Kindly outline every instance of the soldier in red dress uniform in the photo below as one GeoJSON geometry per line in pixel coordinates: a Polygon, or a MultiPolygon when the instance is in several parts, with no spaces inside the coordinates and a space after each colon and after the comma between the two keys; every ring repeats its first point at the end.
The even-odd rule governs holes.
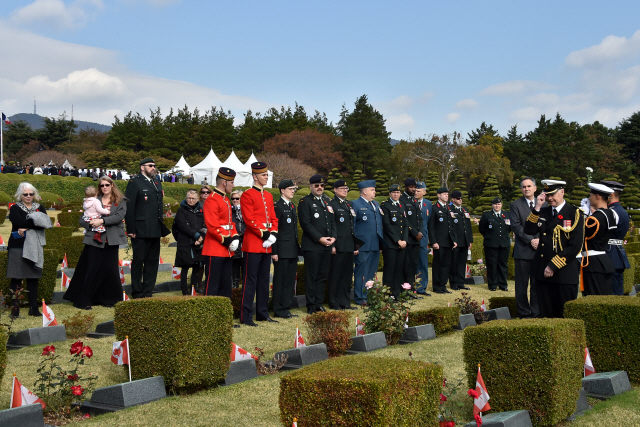
{"type": "Polygon", "coordinates": [[[271,261],[271,246],[276,240],[278,229],[278,220],[274,210],[273,194],[263,190],[268,180],[268,170],[265,162],[256,162],[251,164],[255,184],[241,195],[241,204],[246,226],[242,247],[245,256],[244,261],[242,307],[240,318],[241,323],[250,326],[258,326],[253,320],[253,307],[254,295],[256,299],[256,321],[278,322],[270,318],[268,311],[269,280],[271,261]]]}
{"type": "Polygon", "coordinates": [[[206,200],[203,208],[204,218],[207,229],[203,247],[203,256],[205,257],[207,270],[205,286],[205,295],[222,296],[231,298],[232,280],[232,257],[240,242],[232,217],[232,203],[226,195],[233,190],[236,172],[226,167],[221,167],[216,178],[216,186],[211,194],[206,200]]]}

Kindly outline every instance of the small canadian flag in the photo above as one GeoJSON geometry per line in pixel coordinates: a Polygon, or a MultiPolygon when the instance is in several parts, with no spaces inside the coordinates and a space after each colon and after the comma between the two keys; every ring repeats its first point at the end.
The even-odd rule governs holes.
{"type": "Polygon", "coordinates": [[[296,427],[298,426],[297,423],[297,417],[296,419],[294,416],[293,421],[292,427],[296,427]]]}
{"type": "Polygon", "coordinates": [[[120,274],[120,279],[121,285],[124,285],[125,283],[125,276],[123,267],[120,267],[120,271],[119,276],[120,274]]]}
{"type": "Polygon", "coordinates": [[[64,259],[63,257],[61,268],[64,269],[68,268],[68,264],[67,255],[65,252],[64,259]]]}
{"type": "Polygon", "coordinates": [[[448,303],[447,307],[451,307],[451,304],[449,300],[448,303]]]}
{"type": "Polygon", "coordinates": [[[114,364],[119,365],[130,365],[129,356],[129,350],[128,337],[124,341],[113,342],[111,360],[114,364]]]}
{"type": "Polygon", "coordinates": [[[56,320],[55,315],[51,309],[45,304],[45,300],[43,298],[42,302],[43,318],[43,327],[51,326],[55,326],[58,325],[56,320]]]}
{"type": "Polygon", "coordinates": [[[481,311],[484,311],[482,312],[486,311],[486,307],[485,302],[483,297],[481,305],[481,311]]]}
{"type": "Polygon", "coordinates": [[[296,335],[294,348],[304,347],[307,345],[306,344],[300,332],[298,327],[296,327],[296,335]]]}
{"type": "Polygon", "coordinates": [[[66,272],[62,272],[62,276],[61,285],[62,289],[68,289],[68,288],[70,284],[71,280],[65,273],[66,272]]]}
{"type": "Polygon", "coordinates": [[[164,264],[164,262],[161,256],[159,258],[159,264],[164,264]]]}
{"type": "Polygon", "coordinates": [[[473,412],[474,416],[478,414],[482,417],[481,413],[490,410],[491,408],[488,402],[490,398],[483,381],[480,370],[480,365],[478,365],[478,371],[476,383],[476,390],[478,397],[474,399],[474,405],[473,412]]]}
{"type": "Polygon", "coordinates": [[[172,279],[175,280],[179,280],[181,277],[181,269],[177,267],[173,266],[172,267],[172,279]]]}
{"type": "Polygon", "coordinates": [[[466,271],[465,278],[469,278],[473,276],[471,276],[471,271],[469,266],[467,263],[466,267],[466,271]]]}
{"type": "Polygon", "coordinates": [[[43,410],[47,406],[41,399],[30,391],[19,382],[17,378],[15,372],[13,375],[12,390],[11,395],[10,408],[16,408],[22,406],[38,403],[42,405],[43,410]]]}
{"type": "Polygon", "coordinates": [[[596,373],[595,369],[592,362],[588,348],[585,348],[585,352],[584,373],[584,377],[586,377],[592,374],[596,373]]]}
{"type": "Polygon", "coordinates": [[[196,296],[197,294],[194,286],[192,286],[192,290],[191,294],[192,296],[196,296]]]}
{"type": "Polygon", "coordinates": [[[231,355],[230,355],[232,363],[234,361],[246,359],[250,359],[252,358],[257,360],[257,357],[255,356],[233,343],[232,344],[231,355]]]}
{"type": "Polygon", "coordinates": [[[406,318],[404,327],[405,329],[409,327],[408,325],[409,321],[409,310],[407,310],[406,314],[406,318]]]}
{"type": "Polygon", "coordinates": [[[56,227],[60,227],[61,226],[58,220],[56,218],[56,224],[55,225],[56,227]]]}
{"type": "Polygon", "coordinates": [[[131,260],[119,260],[119,266],[123,267],[126,266],[131,266],[132,262],[131,260]]]}
{"type": "Polygon", "coordinates": [[[127,292],[123,291],[123,301],[128,301],[130,299],[126,293],[127,292]]]}
{"type": "Polygon", "coordinates": [[[364,324],[363,323],[359,321],[359,317],[357,316],[356,316],[356,336],[360,336],[365,335],[364,326],[364,324]]]}
{"type": "Polygon", "coordinates": [[[1,235],[0,237],[0,245],[5,245],[4,241],[1,235]]]}

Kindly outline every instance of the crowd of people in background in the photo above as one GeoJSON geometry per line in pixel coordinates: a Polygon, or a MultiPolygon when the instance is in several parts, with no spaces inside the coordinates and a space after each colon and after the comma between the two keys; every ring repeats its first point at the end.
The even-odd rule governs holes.
{"type": "MultiPolygon", "coordinates": [[[[76,167],[58,166],[52,163],[48,164],[35,165],[32,163],[25,165],[18,163],[14,165],[7,164],[0,166],[0,173],[10,173],[30,175],[66,176],[83,177],[81,178],[89,177],[96,181],[103,176],[107,176],[114,180],[123,180],[124,177],[128,176],[125,171],[119,169],[108,171],[105,169],[94,168],[86,169],[80,169],[76,167]]],[[[172,183],[177,181],[168,181],[172,183]]]]}

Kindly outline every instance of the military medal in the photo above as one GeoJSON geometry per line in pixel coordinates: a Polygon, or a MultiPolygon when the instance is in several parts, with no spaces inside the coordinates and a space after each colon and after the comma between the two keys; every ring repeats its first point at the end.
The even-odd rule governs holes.
{"type": "Polygon", "coordinates": [[[333,208],[332,206],[327,205],[327,210],[331,213],[333,214],[334,213],[333,208]]]}
{"type": "Polygon", "coordinates": [[[356,215],[356,214],[353,208],[350,208],[351,215],[355,217],[356,215]]]}
{"type": "Polygon", "coordinates": [[[148,198],[146,194],[145,194],[144,198],[145,200],[146,202],[148,198]]]}
{"type": "Polygon", "coordinates": [[[469,219],[470,218],[470,214],[467,212],[465,212],[465,218],[469,219]]]}
{"type": "Polygon", "coordinates": [[[344,217],[340,217],[340,222],[344,222],[344,217]]]}
{"type": "Polygon", "coordinates": [[[510,225],[510,219],[505,219],[505,223],[506,225],[510,225]]]}

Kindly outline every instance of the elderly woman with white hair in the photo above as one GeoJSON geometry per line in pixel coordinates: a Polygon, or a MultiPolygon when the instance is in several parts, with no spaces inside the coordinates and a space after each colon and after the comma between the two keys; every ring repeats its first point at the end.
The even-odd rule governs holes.
{"type": "MultiPolygon", "coordinates": [[[[8,243],[8,260],[6,277],[11,279],[10,288],[13,293],[22,288],[22,281],[26,279],[29,303],[29,316],[41,316],[38,306],[38,280],[42,275],[42,270],[44,258],[43,250],[44,236],[44,229],[52,226],[51,221],[46,212],[45,208],[35,201],[40,199],[39,193],[34,186],[27,182],[21,182],[14,197],[17,203],[9,209],[9,219],[12,224],[12,231],[8,243]]],[[[19,301],[15,298],[11,316],[19,317],[19,301]]]]}

